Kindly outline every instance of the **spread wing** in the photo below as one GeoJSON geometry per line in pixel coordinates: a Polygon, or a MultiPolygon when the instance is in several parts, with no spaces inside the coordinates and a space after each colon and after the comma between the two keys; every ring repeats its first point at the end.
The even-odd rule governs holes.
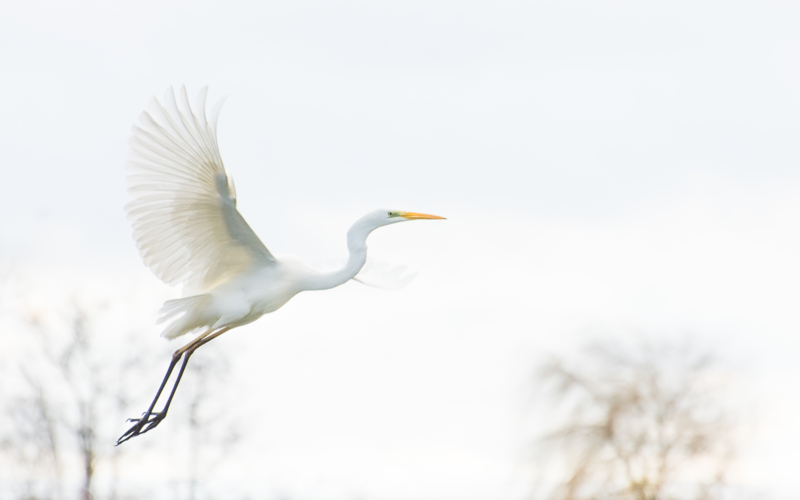
{"type": "Polygon", "coordinates": [[[186,290],[197,293],[207,290],[256,264],[272,265],[275,259],[237,210],[235,188],[223,165],[217,142],[216,123],[222,100],[213,108],[210,124],[205,115],[206,87],[198,95],[195,114],[190,107],[185,87],[181,87],[178,105],[172,88],[167,90],[163,105],[153,98],[147,111],[142,113],[130,139],[130,159],[127,163],[129,187],[133,200],[125,207],[134,229],[134,239],[145,264],[164,282],[171,285],[184,283],[186,290]]]}

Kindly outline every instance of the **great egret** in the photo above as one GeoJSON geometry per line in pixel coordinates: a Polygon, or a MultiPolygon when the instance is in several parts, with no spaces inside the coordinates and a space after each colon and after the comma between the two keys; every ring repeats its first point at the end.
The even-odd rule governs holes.
{"type": "Polygon", "coordinates": [[[130,139],[129,192],[134,198],[125,208],[134,228],[134,239],[145,264],[166,284],[184,284],[183,298],[165,301],[158,323],[170,322],[162,335],[170,340],[192,332],[198,336],[173,354],[168,370],[148,410],[118,439],[117,444],[155,428],[165,417],[190,357],[196,349],[233,328],[247,324],[281,307],[301,291],[330,289],[353,279],[365,264],[367,256],[366,239],[372,231],[382,226],[412,220],[444,218],[418,213],[384,209],[370,212],[355,222],[347,233],[348,260],[345,266],[334,272],[317,271],[297,260],[275,258],[237,211],[234,183],[224,168],[217,143],[216,124],[222,100],[215,106],[208,122],[205,112],[206,87],[199,92],[195,113],[189,104],[186,89],[182,86],[177,104],[172,88],[167,90],[163,105],[153,97],[148,111],[142,113],[130,139]],[[154,408],[173,370],[182,357],[183,361],[164,408],[158,413],[154,408]]]}

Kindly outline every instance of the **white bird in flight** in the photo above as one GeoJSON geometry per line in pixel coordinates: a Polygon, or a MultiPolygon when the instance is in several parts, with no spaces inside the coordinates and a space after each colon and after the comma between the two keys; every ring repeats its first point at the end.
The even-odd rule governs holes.
{"type": "Polygon", "coordinates": [[[297,260],[275,258],[237,210],[234,184],[224,167],[217,144],[216,123],[222,100],[215,105],[208,122],[205,112],[206,87],[199,92],[194,112],[190,106],[185,87],[181,87],[178,103],[171,88],[167,90],[163,104],[152,98],[148,111],[142,113],[130,139],[129,192],[134,199],[125,208],[132,223],[134,239],[145,264],[166,284],[183,284],[183,298],[165,301],[158,323],[169,322],[162,335],[170,340],[192,332],[197,337],[174,353],[168,370],[148,410],[119,438],[117,445],[154,428],[164,419],[190,357],[196,349],[231,329],[251,322],[278,309],[301,291],[331,289],[355,278],[367,260],[366,238],[378,227],[405,221],[444,218],[426,214],[385,209],[370,212],[355,222],[347,233],[348,261],[341,269],[331,272],[318,271],[297,260]],[[183,361],[164,409],[157,412],[154,408],[173,370],[182,357],[183,361]]]}

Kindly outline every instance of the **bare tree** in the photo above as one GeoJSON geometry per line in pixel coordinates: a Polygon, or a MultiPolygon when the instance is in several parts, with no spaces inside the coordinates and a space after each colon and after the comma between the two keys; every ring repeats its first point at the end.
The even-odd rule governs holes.
{"type": "Polygon", "coordinates": [[[724,398],[726,377],[713,357],[689,344],[654,344],[642,342],[632,346],[607,342],[593,344],[573,359],[556,358],[545,364],[539,372],[538,381],[549,390],[551,416],[559,423],[537,443],[540,481],[553,484],[547,496],[553,500],[657,500],[690,498],[707,500],[720,496],[725,471],[733,455],[732,438],[733,423],[724,398]]]}
{"type": "MultiPolygon", "coordinates": [[[[103,339],[94,322],[103,315],[104,304],[81,305],[74,297],[69,304],[59,310],[38,310],[16,311],[23,320],[19,325],[18,338],[25,338],[27,351],[22,348],[16,366],[6,367],[5,374],[17,380],[13,397],[2,402],[1,412],[11,425],[0,430],[0,461],[9,461],[23,473],[27,486],[17,494],[25,498],[75,498],[64,492],[77,487],[80,500],[95,499],[95,478],[99,465],[112,466],[120,452],[111,446],[116,428],[110,430],[108,423],[128,411],[124,387],[125,378],[136,378],[135,367],[141,352],[134,349],[116,357],[109,354],[113,339],[103,339]]],[[[111,497],[115,496],[113,474],[110,481],[111,497]]]]}
{"type": "MultiPolygon", "coordinates": [[[[84,500],[93,500],[93,484],[98,458],[98,417],[113,407],[115,388],[109,381],[109,367],[94,345],[94,339],[88,330],[89,314],[86,309],[75,304],[72,309],[65,334],[58,337],[45,323],[39,315],[31,315],[28,322],[39,337],[41,349],[47,368],[36,375],[26,372],[26,377],[40,408],[56,407],[46,412],[40,411],[41,420],[45,423],[50,435],[55,436],[61,428],[67,439],[72,439],[76,445],[80,474],[80,497],[84,500]],[[45,384],[49,385],[51,392],[60,392],[58,396],[46,393],[45,384]]],[[[59,451],[55,446],[51,449],[54,457],[58,457],[59,451]]]]}
{"type": "Polygon", "coordinates": [[[0,450],[6,459],[2,467],[13,470],[16,480],[15,496],[26,499],[45,498],[62,498],[62,471],[56,418],[52,407],[41,384],[25,370],[19,372],[31,390],[28,397],[15,396],[9,399],[3,418],[3,426],[14,430],[0,437],[0,450]]]}
{"type": "MultiPolygon", "coordinates": [[[[28,500],[65,499],[133,498],[132,491],[119,483],[119,465],[127,464],[124,454],[132,450],[113,446],[120,424],[129,413],[131,402],[148,389],[141,381],[152,373],[150,363],[162,358],[159,346],[166,352],[170,347],[159,340],[149,342],[138,331],[107,331],[105,325],[118,323],[109,309],[126,307],[110,298],[88,299],[76,294],[61,302],[36,306],[19,301],[9,316],[16,318],[9,330],[16,343],[16,354],[5,364],[0,363],[0,499],[10,497],[28,500]]],[[[211,471],[229,457],[229,450],[239,441],[234,415],[221,415],[225,397],[218,394],[230,369],[222,349],[207,358],[200,353],[196,363],[188,367],[194,374],[188,389],[188,404],[175,409],[186,417],[186,424],[176,426],[172,438],[142,444],[134,462],[141,462],[143,453],[177,452],[186,457],[186,473],[177,477],[178,483],[187,485],[189,498],[210,497],[210,490],[205,487],[211,471]]],[[[149,496],[152,492],[138,491],[138,496],[149,496]]],[[[157,490],[159,486],[147,484],[146,488],[157,490]]]]}

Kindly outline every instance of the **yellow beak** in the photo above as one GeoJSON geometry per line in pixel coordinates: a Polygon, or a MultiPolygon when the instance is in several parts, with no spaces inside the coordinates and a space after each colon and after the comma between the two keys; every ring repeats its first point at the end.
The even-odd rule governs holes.
{"type": "Polygon", "coordinates": [[[445,218],[438,216],[419,213],[411,212],[400,212],[398,215],[401,217],[411,220],[426,219],[438,219],[445,220],[445,218]]]}

